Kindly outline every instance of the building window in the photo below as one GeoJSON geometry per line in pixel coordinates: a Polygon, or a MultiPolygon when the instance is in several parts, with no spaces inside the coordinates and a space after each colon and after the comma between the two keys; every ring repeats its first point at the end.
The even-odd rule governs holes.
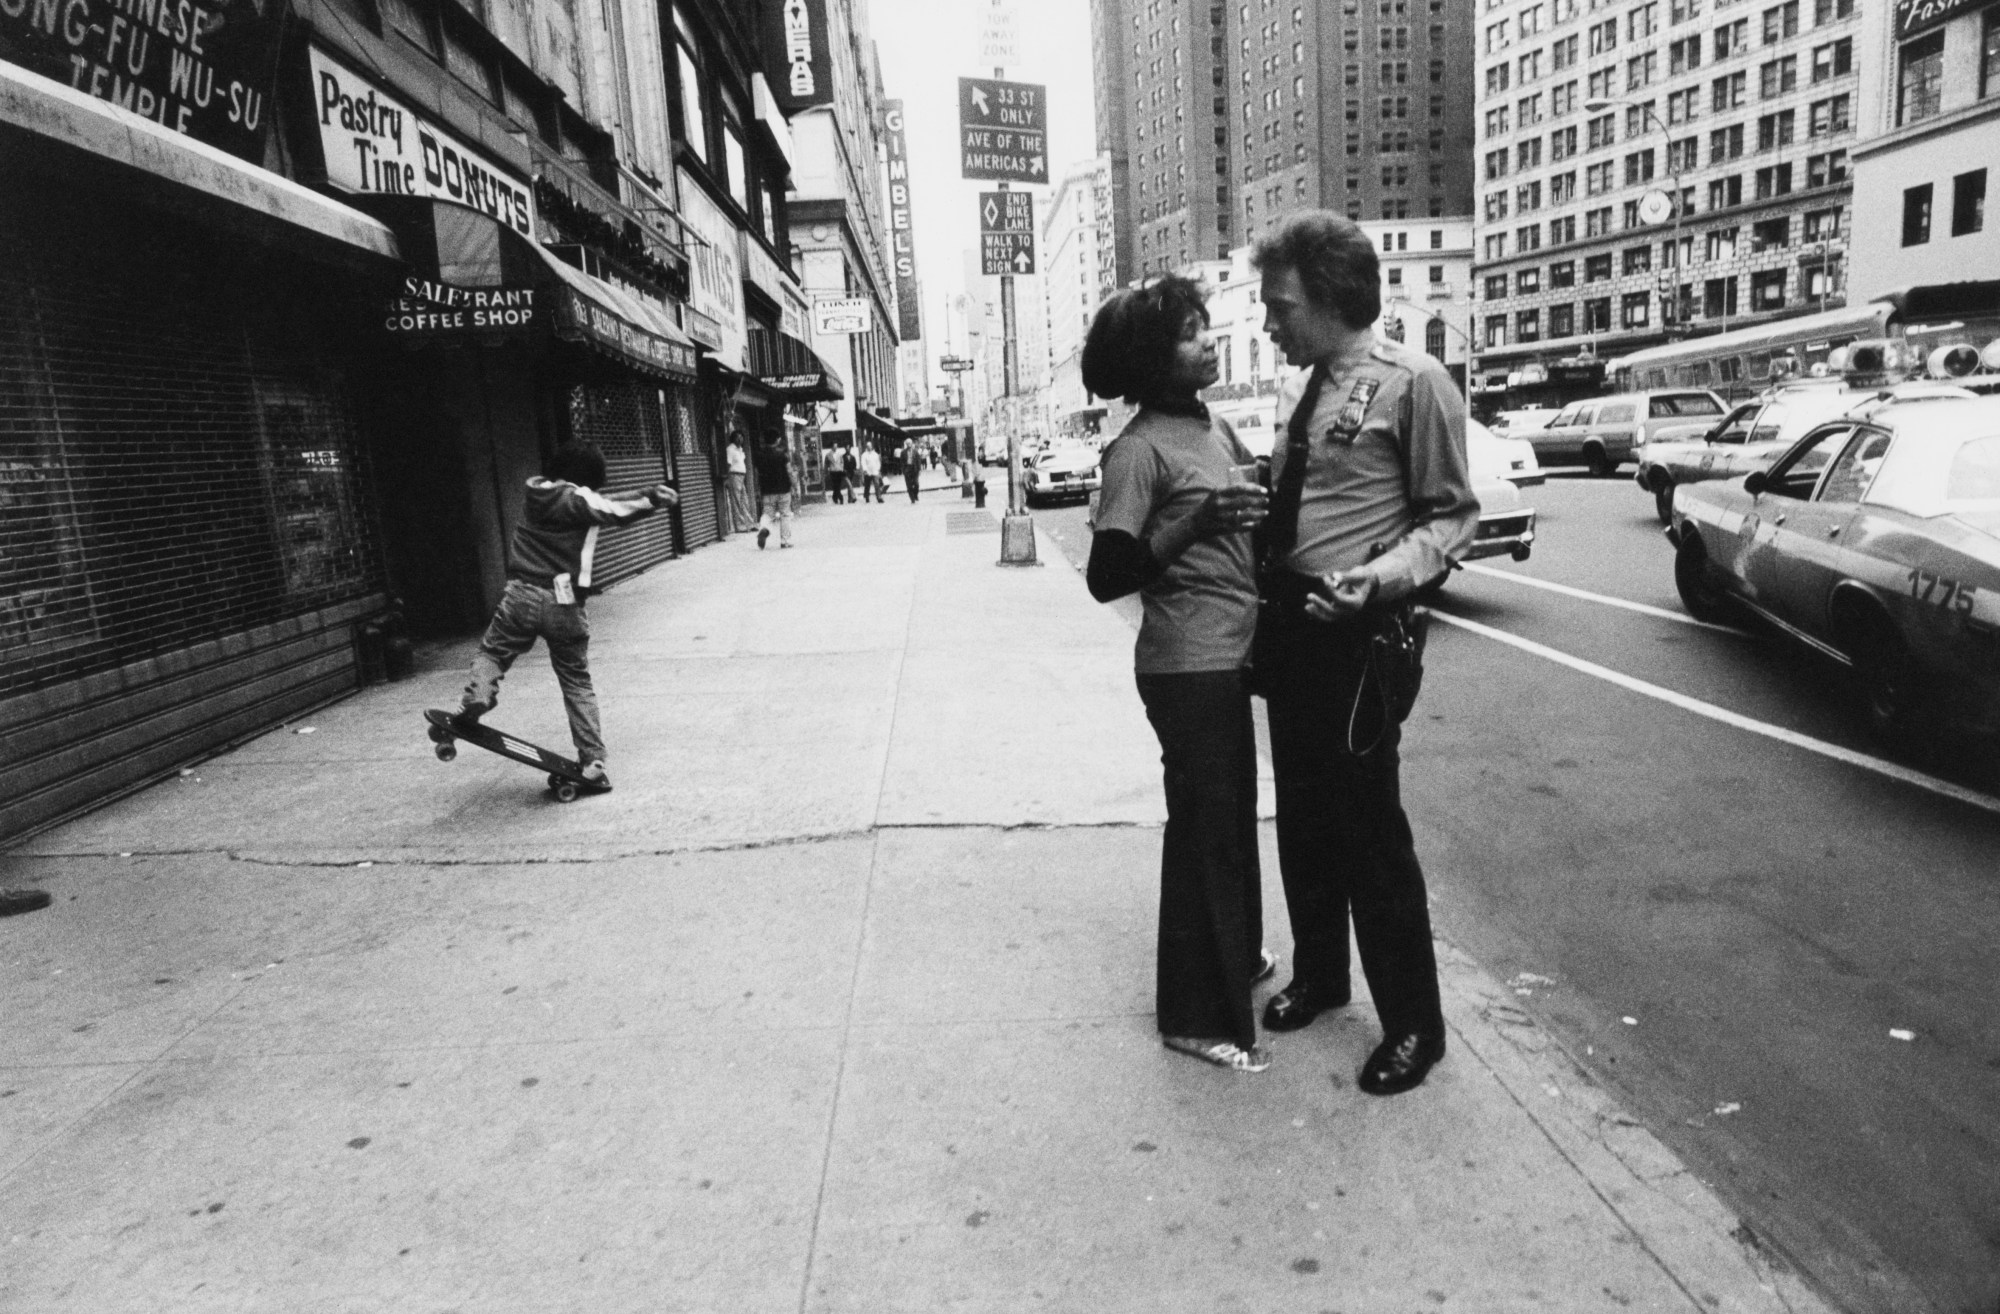
{"type": "Polygon", "coordinates": [[[1626,275],[1649,272],[1652,267],[1651,250],[1650,245],[1628,248],[1622,253],[1621,272],[1626,275]]]}
{"type": "Polygon", "coordinates": [[[1485,326],[1486,347],[1490,349],[1507,346],[1508,322],[1506,314],[1497,314],[1487,316],[1485,326]]]}
{"type": "Polygon", "coordinates": [[[1803,218],[1803,240],[1807,243],[1829,241],[1838,238],[1841,232],[1841,211],[1837,209],[1808,212],[1803,218]]]}
{"type": "Polygon", "coordinates": [[[1757,222],[1752,227],[1751,249],[1753,253],[1775,248],[1783,248],[1789,245],[1789,216],[1781,216],[1771,219],[1757,222]]]}
{"type": "Polygon", "coordinates": [[[1534,342],[1540,340],[1539,309],[1527,309],[1516,313],[1516,341],[1522,343],[1534,342]]]}
{"type": "Polygon", "coordinates": [[[1442,320],[1434,318],[1426,325],[1425,336],[1425,347],[1427,354],[1441,361],[1445,358],[1445,327],[1442,320]]]}
{"type": "Polygon", "coordinates": [[[1787,271],[1782,269],[1754,272],[1751,276],[1751,308],[1753,312],[1781,309],[1785,305],[1787,271]]]}
{"type": "Polygon", "coordinates": [[[1844,38],[1816,47],[1812,50],[1812,82],[1817,83],[1847,74],[1852,69],[1852,38],[1844,38]]]}
{"type": "Polygon", "coordinates": [[[1609,296],[1587,300],[1583,303],[1584,315],[1583,332],[1588,333],[1608,332],[1611,327],[1611,302],[1609,296]]]}
{"type": "Polygon", "coordinates": [[[1930,235],[1933,187],[1927,183],[1904,190],[1903,197],[1902,235],[1901,245],[1906,247],[1928,243],[1930,235]]]}
{"type": "Polygon", "coordinates": [[[1938,31],[1903,45],[1899,56],[1898,123],[1902,125],[1917,123],[1940,113],[1943,72],[1943,31],[1938,31]]]}
{"type": "Polygon", "coordinates": [[[700,67],[694,52],[692,36],[683,17],[676,11],[679,88],[683,138],[698,159],[706,163],[710,157],[707,122],[704,109],[700,67]]]}
{"type": "Polygon", "coordinates": [[[1549,284],[1551,288],[1566,288],[1574,286],[1576,276],[1575,261],[1562,261],[1551,264],[1549,268],[1549,284]]]}
{"type": "Polygon", "coordinates": [[[1621,298],[1621,326],[1628,329],[1644,328],[1650,324],[1650,293],[1643,291],[1624,294],[1621,298]]]}
{"type": "Polygon", "coordinates": [[[1987,170],[1984,168],[1955,176],[1953,186],[1953,208],[1951,232],[1954,237],[1982,231],[1987,170]]]}
{"type": "Polygon", "coordinates": [[[1612,278],[1613,256],[1608,252],[1587,256],[1585,263],[1585,283],[1607,280],[1612,278]]]}
{"type": "Polygon", "coordinates": [[[2000,93],[2000,9],[1990,8],[1984,13],[1981,43],[1981,70],[1979,86],[1979,95],[1982,99],[2000,93]]]}
{"type": "Polygon", "coordinates": [[[1841,183],[1847,179],[1847,151],[1835,151],[1822,155],[1816,155],[1808,157],[1808,187],[1817,187],[1841,183]]]}
{"type": "Polygon", "coordinates": [[[1560,338],[1572,336],[1575,331],[1575,308],[1573,303],[1565,303],[1549,307],[1548,331],[1551,338],[1560,338]]]}
{"type": "Polygon", "coordinates": [[[1515,277],[1516,294],[1524,296],[1538,293],[1541,289],[1541,277],[1539,268],[1531,268],[1518,271],[1515,277]]]}
{"type": "Polygon", "coordinates": [[[1705,281],[1703,306],[1705,318],[1720,319],[1737,313],[1737,279],[1733,277],[1709,279],[1705,281]]]}

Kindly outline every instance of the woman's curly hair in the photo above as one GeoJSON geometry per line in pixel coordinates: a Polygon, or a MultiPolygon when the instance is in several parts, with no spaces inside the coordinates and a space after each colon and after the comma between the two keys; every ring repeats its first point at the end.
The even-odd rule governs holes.
{"type": "Polygon", "coordinates": [[[1207,326],[1206,292],[1198,282],[1180,275],[1166,275],[1138,289],[1124,289],[1112,294],[1099,308],[1088,331],[1080,360],[1083,385],[1095,396],[1141,402],[1166,393],[1173,370],[1176,349],[1191,321],[1207,326]]]}

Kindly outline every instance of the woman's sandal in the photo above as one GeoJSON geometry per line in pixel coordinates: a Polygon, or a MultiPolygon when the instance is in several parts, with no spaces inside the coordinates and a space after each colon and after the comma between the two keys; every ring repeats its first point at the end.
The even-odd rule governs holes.
{"type": "Polygon", "coordinates": [[[1257,1073],[1267,1069],[1272,1061],[1267,1047],[1256,1046],[1246,1050],[1227,1040],[1209,1040],[1190,1037],[1162,1036],[1162,1043],[1167,1048],[1234,1071],[1257,1073]]]}

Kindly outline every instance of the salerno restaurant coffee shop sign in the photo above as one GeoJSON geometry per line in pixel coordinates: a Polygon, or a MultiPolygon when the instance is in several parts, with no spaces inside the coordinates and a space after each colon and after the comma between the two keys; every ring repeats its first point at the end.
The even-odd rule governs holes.
{"type": "Polygon", "coordinates": [[[329,184],[352,192],[416,196],[452,202],[484,213],[524,236],[535,236],[530,190],[526,182],[422,119],[416,113],[315,48],[310,51],[315,110],[329,184]]]}

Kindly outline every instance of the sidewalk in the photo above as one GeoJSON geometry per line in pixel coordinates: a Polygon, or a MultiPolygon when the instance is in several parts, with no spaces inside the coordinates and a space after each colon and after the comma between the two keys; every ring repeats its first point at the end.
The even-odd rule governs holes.
{"type": "MultiPolygon", "coordinates": [[[[1132,632],[1042,540],[1042,569],[998,569],[998,513],[941,492],[916,503],[808,507],[789,553],[742,536],[656,569],[591,604],[614,794],[558,806],[532,770],[474,749],[437,763],[417,713],[455,697],[469,644],[434,655],[414,682],[375,688],[0,857],[0,885],[42,885],[56,905],[0,925],[0,1311],[690,1311],[1014,1311],[1823,1310],[1799,1280],[1732,1236],[1737,1221],[1644,1129],[1622,1114],[1475,963],[1441,945],[1451,1053],[1420,1091],[1386,1101],[1357,1094],[1352,1077],[1376,1037],[1367,1003],[1276,1041],[1269,1073],[1233,1075],[1163,1051],[1151,1018],[1160,789],[1156,746],[1130,680],[1132,632]]],[[[558,694],[539,650],[509,677],[494,723],[543,744],[567,745],[558,694]]],[[[1266,943],[1290,951],[1268,824],[1266,943]]]]}

